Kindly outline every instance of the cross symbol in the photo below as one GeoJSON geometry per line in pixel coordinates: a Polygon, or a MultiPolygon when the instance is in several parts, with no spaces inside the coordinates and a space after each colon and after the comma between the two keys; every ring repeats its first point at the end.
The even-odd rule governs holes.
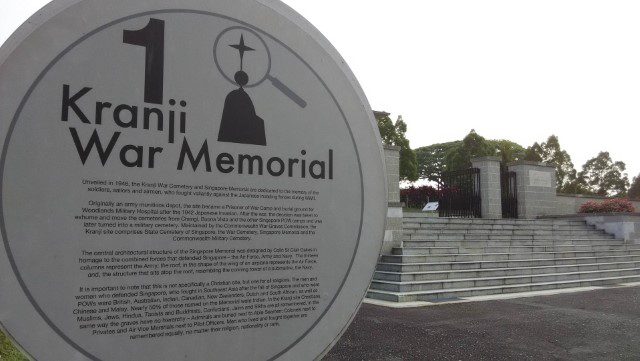
{"type": "Polygon", "coordinates": [[[245,45],[243,35],[242,33],[238,44],[230,44],[229,46],[238,50],[240,56],[241,64],[240,70],[243,70],[243,57],[245,52],[248,51],[252,51],[256,50],[252,48],[245,45]]]}

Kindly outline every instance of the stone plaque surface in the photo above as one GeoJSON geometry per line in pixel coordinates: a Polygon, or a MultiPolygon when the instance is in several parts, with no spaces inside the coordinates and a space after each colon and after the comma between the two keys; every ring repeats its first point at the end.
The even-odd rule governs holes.
{"type": "Polygon", "coordinates": [[[552,177],[552,173],[548,172],[539,171],[533,170],[529,170],[528,174],[529,176],[529,186],[540,187],[554,187],[554,185],[552,177]]]}
{"type": "Polygon", "coordinates": [[[422,210],[423,211],[436,211],[438,210],[439,202],[428,202],[426,204],[422,210]]]}
{"type": "Polygon", "coordinates": [[[363,93],[339,55],[315,29],[285,5],[275,1],[63,0],[50,3],[21,27],[0,49],[1,184],[0,323],[22,348],[37,360],[301,360],[319,358],[337,339],[353,317],[367,289],[381,244],[386,208],[382,152],[372,114],[363,93]]]}

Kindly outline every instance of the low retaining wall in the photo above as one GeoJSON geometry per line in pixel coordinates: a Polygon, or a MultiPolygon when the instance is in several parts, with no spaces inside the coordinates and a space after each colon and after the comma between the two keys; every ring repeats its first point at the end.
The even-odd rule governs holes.
{"type": "Polygon", "coordinates": [[[539,218],[570,219],[583,220],[599,229],[603,230],[608,233],[615,235],[616,238],[624,240],[629,243],[640,244],[640,213],[602,213],[586,214],[571,215],[546,216],[539,218]]]}
{"type": "MultiPolygon", "coordinates": [[[[558,193],[556,196],[556,209],[555,214],[560,215],[574,214],[578,212],[581,205],[589,201],[601,202],[609,198],[608,197],[592,196],[581,195],[571,194],[566,194],[558,193]]],[[[637,212],[640,212],[640,201],[631,201],[635,208],[637,212]]]]}

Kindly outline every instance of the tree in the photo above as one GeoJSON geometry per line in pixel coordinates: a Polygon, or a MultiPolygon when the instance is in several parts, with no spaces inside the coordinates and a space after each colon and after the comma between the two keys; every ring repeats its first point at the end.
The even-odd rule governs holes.
{"type": "Polygon", "coordinates": [[[526,150],[524,159],[532,161],[543,162],[555,167],[556,171],[556,182],[557,186],[556,190],[559,192],[576,193],[579,187],[577,181],[577,172],[569,154],[561,148],[558,137],[552,134],[547,140],[541,144],[535,143],[526,150]]]}
{"type": "Polygon", "coordinates": [[[378,126],[382,142],[385,145],[393,145],[397,137],[396,129],[392,121],[389,116],[391,114],[384,112],[380,112],[374,111],[374,113],[378,126]]]}
{"type": "Polygon", "coordinates": [[[640,200],[640,173],[638,176],[634,178],[632,183],[631,186],[628,191],[628,195],[629,199],[640,200]]]}
{"type": "Polygon", "coordinates": [[[489,156],[495,155],[495,150],[487,140],[478,134],[472,129],[469,134],[465,137],[459,145],[450,149],[445,156],[445,170],[449,171],[466,169],[471,167],[471,159],[476,157],[489,156]]]}
{"type": "Polygon", "coordinates": [[[418,171],[416,155],[410,147],[409,141],[406,137],[407,126],[400,115],[394,124],[390,118],[389,113],[383,112],[374,112],[378,125],[383,144],[396,146],[400,147],[400,152],[399,171],[401,180],[414,181],[418,180],[418,171]]]}
{"type": "Polygon", "coordinates": [[[534,144],[526,149],[525,152],[524,160],[536,162],[541,162],[543,161],[542,156],[543,152],[544,152],[542,147],[538,142],[534,142],[534,144]]]}
{"type": "Polygon", "coordinates": [[[419,148],[415,150],[417,158],[418,168],[420,178],[436,182],[439,181],[441,173],[446,170],[458,170],[467,168],[471,166],[471,159],[477,156],[490,155],[500,157],[504,165],[520,159],[524,157],[525,149],[520,145],[514,142],[507,140],[486,140],[473,130],[466,136],[464,141],[456,141],[444,143],[439,143],[419,148]]]}
{"type": "Polygon", "coordinates": [[[440,143],[422,147],[415,150],[417,160],[419,177],[431,181],[435,182],[439,181],[440,175],[444,170],[445,166],[447,152],[453,148],[460,146],[462,142],[460,141],[453,141],[455,142],[440,143]]]}
{"type": "Polygon", "coordinates": [[[627,169],[625,163],[620,161],[614,162],[611,158],[609,152],[600,152],[597,157],[590,159],[583,165],[582,170],[578,176],[578,183],[582,184],[588,193],[604,196],[624,196],[629,186],[628,175],[623,172],[627,169]]]}
{"type": "Polygon", "coordinates": [[[524,158],[525,153],[525,149],[520,145],[514,142],[507,140],[488,140],[489,144],[494,150],[494,155],[495,155],[501,158],[501,163],[505,166],[510,163],[524,158]]]}

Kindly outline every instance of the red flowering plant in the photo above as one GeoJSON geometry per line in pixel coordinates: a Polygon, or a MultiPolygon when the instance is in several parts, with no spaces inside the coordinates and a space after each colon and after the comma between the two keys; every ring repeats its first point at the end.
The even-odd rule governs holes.
{"type": "Polygon", "coordinates": [[[426,185],[418,187],[411,186],[407,188],[400,190],[400,198],[402,202],[404,202],[406,207],[411,208],[418,208],[422,209],[427,202],[433,202],[438,201],[438,190],[431,186],[426,185]]]}
{"type": "Polygon", "coordinates": [[[601,202],[592,201],[588,201],[581,205],[579,209],[579,213],[631,213],[635,212],[635,208],[633,204],[627,199],[621,198],[615,198],[611,199],[608,199],[601,202]]]}

